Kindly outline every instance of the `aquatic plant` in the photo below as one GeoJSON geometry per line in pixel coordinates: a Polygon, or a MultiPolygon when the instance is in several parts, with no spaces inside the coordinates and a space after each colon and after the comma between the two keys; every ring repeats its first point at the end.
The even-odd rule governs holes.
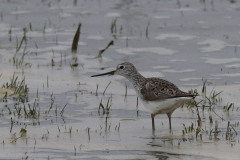
{"type": "Polygon", "coordinates": [[[112,21],[110,29],[112,34],[115,33],[117,33],[116,22],[117,22],[117,18],[116,18],[113,20],[112,21]]]}
{"type": "Polygon", "coordinates": [[[78,45],[80,34],[80,30],[82,23],[79,23],[78,28],[73,39],[72,46],[72,53],[76,53],[77,51],[78,45]]]}
{"type": "Polygon", "coordinates": [[[99,114],[100,112],[101,107],[103,111],[103,116],[106,112],[107,116],[110,112],[110,109],[112,104],[110,104],[110,98],[112,97],[109,97],[107,103],[105,107],[102,103],[102,98],[99,105],[99,111],[98,109],[99,114]]]}
{"type": "Polygon", "coordinates": [[[10,83],[8,83],[8,82],[2,85],[2,88],[10,89],[10,90],[14,91],[14,94],[23,95],[27,95],[29,90],[29,89],[25,83],[25,76],[20,83],[18,80],[17,82],[18,76],[15,77],[14,73],[12,78],[10,78],[10,83]]]}
{"type": "MultiPolygon", "coordinates": [[[[103,97],[108,87],[111,83],[111,80],[106,87],[103,93],[103,97]]],[[[80,83],[80,82],[79,81],[79,83],[80,83]]]]}
{"type": "Polygon", "coordinates": [[[114,45],[114,41],[113,40],[110,42],[109,43],[104,49],[100,50],[98,55],[97,58],[101,57],[103,52],[104,52],[112,45],[114,45]]]}

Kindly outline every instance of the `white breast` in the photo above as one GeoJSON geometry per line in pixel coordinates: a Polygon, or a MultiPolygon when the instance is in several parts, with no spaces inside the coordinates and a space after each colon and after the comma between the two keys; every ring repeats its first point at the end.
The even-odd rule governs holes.
{"type": "Polygon", "coordinates": [[[187,102],[193,99],[191,98],[193,97],[181,97],[177,98],[172,98],[156,101],[146,101],[141,98],[140,98],[142,101],[145,107],[153,114],[164,114],[173,112],[173,111],[187,102]]]}

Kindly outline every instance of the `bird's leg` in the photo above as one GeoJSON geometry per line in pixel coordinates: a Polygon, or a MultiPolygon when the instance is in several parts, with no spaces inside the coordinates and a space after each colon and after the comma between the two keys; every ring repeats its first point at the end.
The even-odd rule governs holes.
{"type": "Polygon", "coordinates": [[[152,122],[152,130],[155,130],[155,126],[154,121],[155,114],[151,114],[152,122]]]}
{"type": "Polygon", "coordinates": [[[169,119],[169,128],[171,131],[171,117],[172,111],[171,113],[167,113],[167,115],[169,119]]]}

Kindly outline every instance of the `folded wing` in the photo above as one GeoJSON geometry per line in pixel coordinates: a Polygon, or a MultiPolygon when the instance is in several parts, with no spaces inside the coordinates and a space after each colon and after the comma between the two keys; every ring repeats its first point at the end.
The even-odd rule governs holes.
{"type": "Polygon", "coordinates": [[[196,95],[189,94],[180,90],[177,86],[172,83],[162,79],[158,78],[147,78],[145,81],[141,82],[140,86],[141,86],[140,92],[142,96],[142,98],[148,101],[155,101],[168,98],[187,97],[195,97],[196,95]]]}

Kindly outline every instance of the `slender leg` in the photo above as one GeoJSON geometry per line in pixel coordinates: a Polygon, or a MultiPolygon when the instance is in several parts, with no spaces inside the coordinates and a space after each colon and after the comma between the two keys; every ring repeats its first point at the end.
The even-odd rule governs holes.
{"type": "Polygon", "coordinates": [[[152,130],[155,130],[154,117],[156,115],[152,114],[151,113],[152,123],[152,130]]]}
{"type": "Polygon", "coordinates": [[[167,113],[167,115],[169,119],[169,128],[171,131],[171,114],[173,113],[167,113]]]}

